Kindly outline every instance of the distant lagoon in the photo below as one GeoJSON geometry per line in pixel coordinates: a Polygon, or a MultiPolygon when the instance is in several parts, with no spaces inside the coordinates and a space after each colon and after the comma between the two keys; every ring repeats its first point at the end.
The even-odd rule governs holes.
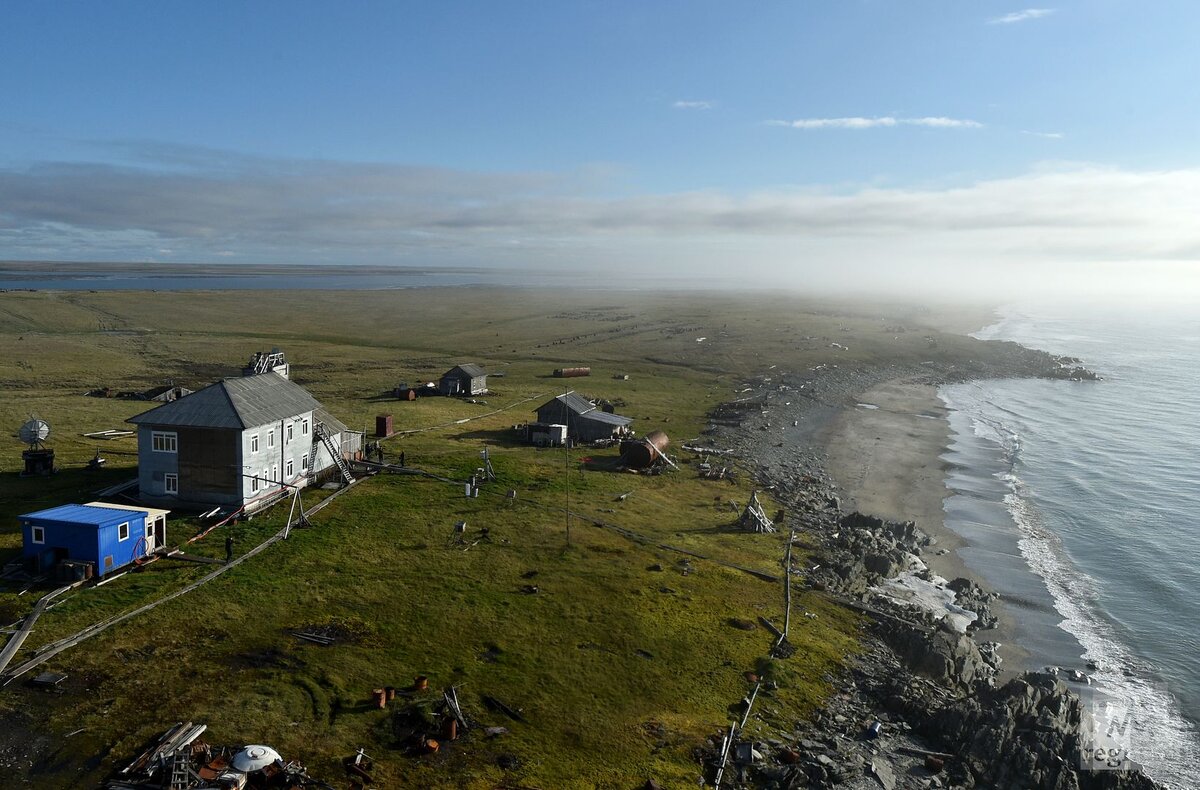
{"type": "Polygon", "coordinates": [[[283,267],[279,272],[258,266],[246,272],[217,270],[214,266],[189,271],[190,267],[179,266],[180,271],[170,271],[170,266],[148,271],[122,268],[65,271],[50,269],[44,272],[0,267],[0,289],[15,290],[275,290],[283,289],[360,290],[396,289],[423,287],[481,285],[535,285],[535,278],[532,274],[510,271],[418,270],[398,269],[393,272],[384,272],[376,268],[361,270],[350,268],[340,272],[325,266],[307,275],[301,267],[283,267]]]}
{"type": "Polygon", "coordinates": [[[187,264],[12,262],[0,262],[0,290],[104,291],[119,290],[172,291],[215,290],[372,290],[477,286],[530,288],[537,287],[608,290],[681,289],[686,290],[722,288],[742,285],[722,278],[701,278],[694,274],[670,275],[655,273],[617,274],[603,267],[579,270],[464,267],[430,268],[344,265],[187,264]]]}

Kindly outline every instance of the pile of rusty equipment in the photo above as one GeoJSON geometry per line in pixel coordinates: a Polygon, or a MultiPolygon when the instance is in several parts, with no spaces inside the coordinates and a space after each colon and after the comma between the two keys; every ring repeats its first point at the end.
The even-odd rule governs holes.
{"type": "Polygon", "coordinates": [[[208,726],[189,722],[179,722],[161,735],[131,763],[119,772],[107,785],[108,790],[245,790],[321,788],[333,790],[331,786],[309,776],[305,767],[294,761],[285,761],[273,748],[263,745],[249,745],[241,747],[221,747],[211,745],[201,738],[208,726]]]}

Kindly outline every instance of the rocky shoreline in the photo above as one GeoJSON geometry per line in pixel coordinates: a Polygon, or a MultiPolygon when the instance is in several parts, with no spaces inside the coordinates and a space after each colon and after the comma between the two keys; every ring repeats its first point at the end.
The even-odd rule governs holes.
{"type": "Polygon", "coordinates": [[[1074,359],[1061,359],[1010,343],[995,343],[992,358],[964,365],[925,364],[915,369],[823,366],[798,373],[771,372],[747,383],[738,400],[713,410],[704,441],[740,456],[787,511],[788,521],[809,553],[806,564],[791,567],[793,583],[815,589],[864,614],[863,652],[832,682],[835,692],[815,718],[754,744],[755,759],[738,767],[741,786],[769,788],[835,787],[856,790],[872,788],[1044,788],[1048,790],[1153,790],[1160,787],[1129,762],[1120,770],[1081,770],[1080,763],[1087,740],[1087,723],[1081,698],[1056,674],[1032,671],[1001,681],[1000,660],[988,634],[997,622],[990,606],[996,596],[965,577],[946,581],[935,577],[923,561],[938,550],[937,541],[912,522],[887,521],[855,512],[844,512],[837,487],[826,473],[821,433],[840,410],[854,407],[856,397],[877,384],[900,377],[931,385],[999,377],[1095,378],[1074,359]],[[895,593],[897,588],[940,596],[940,606],[913,604],[895,593]]]}

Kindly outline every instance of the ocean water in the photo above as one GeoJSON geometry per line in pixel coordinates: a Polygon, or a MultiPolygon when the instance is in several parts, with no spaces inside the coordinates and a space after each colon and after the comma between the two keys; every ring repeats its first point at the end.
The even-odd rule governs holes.
{"type": "Polygon", "coordinates": [[[1092,682],[1075,686],[1096,711],[1121,711],[1120,741],[1151,776],[1173,787],[1200,789],[1200,529],[1200,308],[1150,311],[1127,308],[1066,312],[1047,308],[1007,308],[1000,321],[976,334],[1082,358],[1104,381],[996,380],[944,387],[940,395],[951,410],[952,444],[943,459],[949,464],[946,524],[968,540],[961,557],[999,591],[1018,620],[1015,641],[1029,650],[1029,668],[1051,665],[1086,671],[1092,682]]]}

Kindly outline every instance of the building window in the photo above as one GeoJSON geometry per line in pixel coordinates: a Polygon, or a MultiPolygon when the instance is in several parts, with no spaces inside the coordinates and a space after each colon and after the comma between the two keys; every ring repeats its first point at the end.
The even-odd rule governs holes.
{"type": "Polygon", "coordinates": [[[279,469],[278,465],[273,465],[272,467],[270,480],[271,484],[276,485],[279,483],[279,469]]]}
{"type": "Polygon", "coordinates": [[[174,432],[168,432],[152,431],[152,448],[154,452],[177,453],[177,434],[174,432]]]}
{"type": "Polygon", "coordinates": [[[267,447],[272,449],[275,445],[274,438],[274,433],[273,429],[268,431],[267,438],[267,447]]]}
{"type": "Polygon", "coordinates": [[[177,474],[164,474],[164,492],[168,495],[174,495],[178,494],[178,478],[177,474]]]}
{"type": "Polygon", "coordinates": [[[294,424],[289,422],[286,426],[286,442],[291,442],[294,437],[294,424]]]}
{"type": "Polygon", "coordinates": [[[153,524],[147,523],[145,527],[145,536],[147,540],[153,538],[153,524]]]}
{"type": "Polygon", "coordinates": [[[254,433],[251,437],[251,452],[255,453],[259,452],[259,435],[254,433]]]}
{"type": "Polygon", "coordinates": [[[288,459],[285,464],[286,476],[287,479],[290,479],[294,477],[294,459],[288,459]]]}
{"type": "Polygon", "coordinates": [[[302,435],[309,435],[309,420],[305,419],[302,422],[302,435]]]}
{"type": "Polygon", "coordinates": [[[251,489],[252,493],[259,491],[259,480],[257,476],[253,476],[251,479],[251,489]]]}
{"type": "Polygon", "coordinates": [[[118,525],[118,537],[119,541],[124,541],[128,539],[129,535],[129,522],[125,522],[118,525]]]}
{"type": "Polygon", "coordinates": [[[44,544],[45,540],[44,527],[37,526],[33,526],[31,538],[33,544],[44,544]]]}
{"type": "Polygon", "coordinates": [[[309,457],[307,454],[303,454],[301,462],[301,467],[302,471],[306,471],[309,467],[309,457]]]}

